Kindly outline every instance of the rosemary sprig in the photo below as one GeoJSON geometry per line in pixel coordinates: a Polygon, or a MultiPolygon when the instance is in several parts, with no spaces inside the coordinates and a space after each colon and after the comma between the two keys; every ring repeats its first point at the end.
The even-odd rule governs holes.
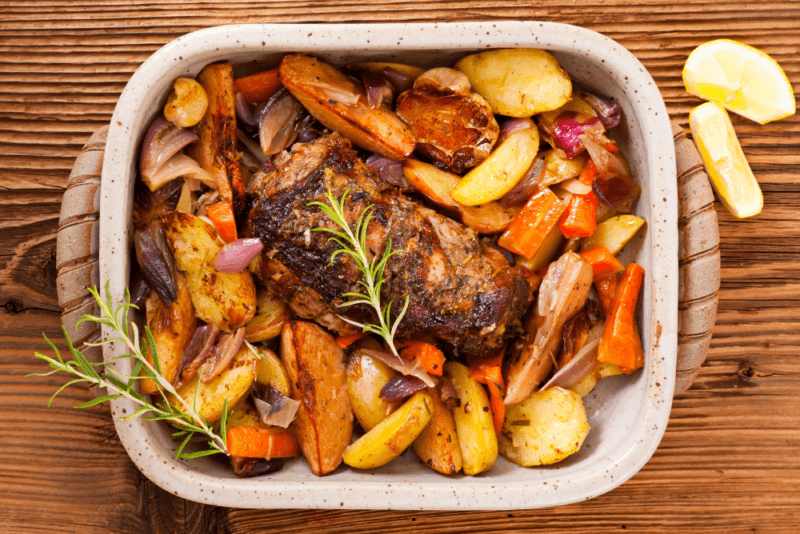
{"type": "Polygon", "coordinates": [[[380,324],[364,324],[339,316],[345,322],[361,328],[363,332],[375,333],[385,340],[393,354],[397,357],[398,353],[393,341],[397,329],[409,306],[409,295],[406,296],[403,308],[392,324],[390,315],[393,301],[381,307],[381,288],[385,281],[384,270],[389,259],[401,250],[391,250],[391,239],[387,240],[386,247],[380,257],[376,255],[370,260],[367,253],[366,241],[368,225],[374,216],[369,212],[374,206],[368,206],[360,213],[353,232],[347,222],[344,213],[346,197],[350,192],[349,188],[338,201],[329,190],[325,193],[329,205],[318,201],[312,202],[307,205],[319,207],[325,214],[340,230],[323,227],[314,228],[313,231],[327,232],[334,235],[329,239],[342,247],[331,254],[331,266],[338,254],[346,254],[353,258],[358,268],[365,277],[357,282],[365,288],[366,293],[348,292],[342,295],[355,299],[339,304],[343,307],[363,304],[374,308],[380,324]]]}
{"type": "Polygon", "coordinates": [[[215,433],[212,424],[199,414],[197,408],[197,394],[191,403],[179,396],[173,386],[162,374],[155,344],[151,331],[145,325],[144,336],[140,339],[138,327],[127,319],[129,308],[139,309],[131,303],[127,288],[125,294],[125,302],[117,308],[113,308],[108,282],[105,289],[106,295],[105,301],[96,289],[88,289],[101,309],[101,316],[84,315],[78,324],[90,322],[111,327],[119,336],[86,345],[98,346],[117,341],[124,343],[131,352],[110,360],[133,359],[135,363],[131,374],[127,375],[108,367],[109,372],[98,372],[94,367],[101,366],[106,362],[91,363],[74,347],[66,329],[62,327],[72,359],[65,361],[56,347],[45,334],[45,339],[55,353],[55,359],[37,352],[35,356],[47,362],[53,370],[42,373],[33,373],[27,376],[48,376],[58,372],[65,372],[76,377],[59,388],[48,401],[48,408],[59,393],[72,384],[84,382],[108,389],[111,393],[74,406],[76,408],[85,408],[115,399],[126,398],[139,407],[132,413],[119,419],[128,421],[140,418],[149,421],[166,421],[177,428],[172,437],[184,437],[176,452],[176,459],[190,459],[220,453],[227,454],[226,435],[227,420],[230,414],[225,400],[219,434],[215,433]],[[153,379],[159,393],[153,398],[159,398],[161,402],[151,402],[135,388],[136,382],[145,378],[153,379]],[[195,435],[203,435],[210,439],[208,449],[184,454],[184,449],[195,435]],[[149,362],[146,356],[149,347],[153,358],[153,365],[149,362]],[[169,401],[168,394],[178,400],[178,406],[169,401]]]}

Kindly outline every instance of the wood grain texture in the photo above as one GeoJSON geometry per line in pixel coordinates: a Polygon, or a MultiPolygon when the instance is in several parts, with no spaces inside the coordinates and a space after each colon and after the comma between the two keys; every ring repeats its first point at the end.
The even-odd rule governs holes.
{"type": "Polygon", "coordinates": [[[426,513],[351,511],[250,511],[199,506],[171,497],[141,477],[118,442],[108,411],[103,406],[78,413],[69,407],[90,397],[87,390],[69,389],[46,410],[47,398],[64,381],[62,377],[24,378],[27,373],[44,370],[31,354],[44,348],[41,331],[60,341],[58,304],[55,291],[55,240],[61,197],[74,159],[92,132],[107,122],[124,84],[139,64],[160,46],[186,32],[218,24],[270,22],[358,22],[488,20],[516,19],[567,22],[600,31],[629,48],[654,75],[671,115],[686,128],[688,111],[699,102],[684,91],[679,73],[689,52],[701,42],[720,37],[739,39],[773,55],[785,69],[796,89],[800,88],[800,2],[730,2],[639,0],[509,2],[498,0],[424,1],[288,1],[208,3],[187,2],[17,0],[0,2],[0,374],[0,510],[4,511],[1,530],[11,532],[353,532],[593,532],[792,532],[800,531],[800,316],[800,126],[798,115],[764,127],[733,116],[742,145],[764,192],[764,212],[751,220],[737,221],[716,203],[721,235],[722,279],[716,325],[708,357],[691,391],[675,401],[669,426],[659,449],[642,471],[615,491],[588,502],[553,509],[513,512],[426,513]]]}

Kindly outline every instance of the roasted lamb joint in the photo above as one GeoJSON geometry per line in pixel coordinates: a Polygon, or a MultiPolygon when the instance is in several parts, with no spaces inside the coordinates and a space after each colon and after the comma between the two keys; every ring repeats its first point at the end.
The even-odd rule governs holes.
{"type": "MultiPolygon", "coordinates": [[[[367,247],[371,254],[381,254],[390,238],[392,248],[401,251],[390,258],[385,271],[381,302],[393,302],[393,318],[398,314],[406,297],[411,300],[399,328],[398,337],[430,335],[449,342],[457,353],[472,357],[495,355],[508,339],[521,332],[521,318],[530,301],[533,283],[521,269],[499,266],[495,258],[487,256],[475,232],[452,220],[403,197],[396,188],[381,180],[376,172],[358,159],[349,142],[335,134],[295,147],[294,152],[273,171],[254,176],[251,186],[256,196],[248,221],[248,232],[265,243],[262,272],[269,287],[292,304],[297,293],[302,292],[305,300],[312,296],[318,299],[315,311],[319,316],[339,314],[360,322],[377,322],[372,311],[362,306],[340,308],[343,293],[363,290],[358,283],[362,275],[350,257],[340,253],[332,265],[329,258],[339,247],[328,240],[328,234],[311,229],[334,225],[319,208],[307,206],[312,201],[326,202],[325,193],[328,189],[337,199],[349,190],[345,208],[351,226],[365,207],[372,205],[373,219],[368,228],[367,247]]],[[[315,308],[305,301],[304,308],[315,308]]]]}

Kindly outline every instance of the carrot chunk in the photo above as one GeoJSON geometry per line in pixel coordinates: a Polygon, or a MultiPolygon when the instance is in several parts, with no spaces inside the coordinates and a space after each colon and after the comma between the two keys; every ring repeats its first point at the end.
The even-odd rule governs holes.
{"type": "Polygon", "coordinates": [[[490,394],[490,407],[492,411],[493,423],[496,433],[499,434],[502,427],[505,415],[504,390],[505,386],[502,374],[502,360],[504,355],[505,349],[496,356],[488,359],[478,361],[472,364],[469,369],[469,376],[475,380],[487,386],[490,394]]]}
{"type": "Polygon", "coordinates": [[[226,440],[228,451],[232,456],[269,459],[278,458],[285,458],[297,456],[300,452],[299,446],[294,436],[287,430],[273,427],[269,428],[251,427],[233,427],[228,430],[226,440]]]}
{"type": "Polygon", "coordinates": [[[367,335],[367,333],[363,332],[349,335],[340,336],[336,338],[336,344],[340,349],[344,349],[351,345],[351,344],[367,335]]]}
{"type": "Polygon", "coordinates": [[[624,267],[622,265],[605,246],[600,246],[580,253],[578,254],[593,267],[594,282],[616,273],[624,271],[624,267]]]}
{"type": "Polygon", "coordinates": [[[442,375],[445,358],[444,353],[435,346],[427,342],[419,341],[402,340],[397,342],[397,345],[400,349],[400,356],[409,361],[417,360],[428,373],[435,375],[442,375]]]}
{"type": "Polygon", "coordinates": [[[207,215],[214,224],[221,236],[229,243],[237,240],[237,233],[233,209],[231,202],[225,201],[221,201],[210,206],[207,210],[207,215]]]}
{"type": "MultiPolygon", "coordinates": [[[[597,211],[599,204],[599,199],[591,189],[587,194],[581,195],[575,194],[571,197],[564,217],[559,225],[563,235],[569,239],[581,237],[589,237],[594,233],[596,226],[597,211]]],[[[593,161],[589,160],[584,167],[579,178],[580,183],[590,186],[599,172],[593,161]]]]}
{"type": "Polygon", "coordinates": [[[559,219],[566,209],[566,205],[548,188],[542,188],[535,193],[515,217],[498,240],[498,244],[510,251],[530,259],[540,247],[549,233],[558,223],[559,219]]]}
{"type": "Polygon", "coordinates": [[[611,313],[607,317],[598,350],[598,361],[617,364],[624,372],[630,373],[644,365],[644,359],[641,341],[634,323],[634,314],[638,298],[644,279],[644,269],[636,263],[630,263],[622,275],[617,288],[611,313]]]}
{"type": "Polygon", "coordinates": [[[282,86],[278,73],[278,68],[256,73],[234,80],[234,87],[236,91],[242,94],[245,100],[249,103],[264,101],[271,97],[282,86]]]}

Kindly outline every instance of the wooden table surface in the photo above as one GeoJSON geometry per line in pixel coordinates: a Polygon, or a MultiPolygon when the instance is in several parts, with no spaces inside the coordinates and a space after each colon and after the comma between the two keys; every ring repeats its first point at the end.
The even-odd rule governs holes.
{"type": "Polygon", "coordinates": [[[699,102],[684,91],[680,71],[689,52],[703,41],[725,37],[743,41],[770,53],[785,69],[797,92],[800,88],[800,2],[729,2],[646,0],[538,0],[525,5],[507,0],[429,1],[375,0],[371,2],[295,0],[230,3],[115,1],[3,0],[0,4],[0,511],[0,531],[7,532],[342,532],[551,532],[686,531],[695,532],[800,532],[800,271],[800,118],[796,116],[764,126],[733,117],[737,132],[764,193],[764,211],[757,217],[739,222],[718,206],[722,239],[722,286],[717,323],[708,360],[693,388],[674,402],[670,423],[659,449],[640,473],[614,491],[590,501],[563,507],[529,511],[425,513],[368,511],[240,510],[196,505],[166,494],[138,473],[118,441],[106,407],[77,411],[69,407],[89,397],[85,390],[69,389],[47,410],[47,397],[66,380],[61,376],[25,378],[25,374],[45,369],[32,355],[45,347],[41,332],[61,341],[55,285],[55,239],[61,199],[72,162],[91,133],[109,120],[119,94],[135,69],[157,48],[185,33],[213,25],[270,22],[366,22],[488,20],[546,20],[581,25],[603,33],[628,47],[654,75],[672,116],[686,125],[688,111],[699,102]]]}

